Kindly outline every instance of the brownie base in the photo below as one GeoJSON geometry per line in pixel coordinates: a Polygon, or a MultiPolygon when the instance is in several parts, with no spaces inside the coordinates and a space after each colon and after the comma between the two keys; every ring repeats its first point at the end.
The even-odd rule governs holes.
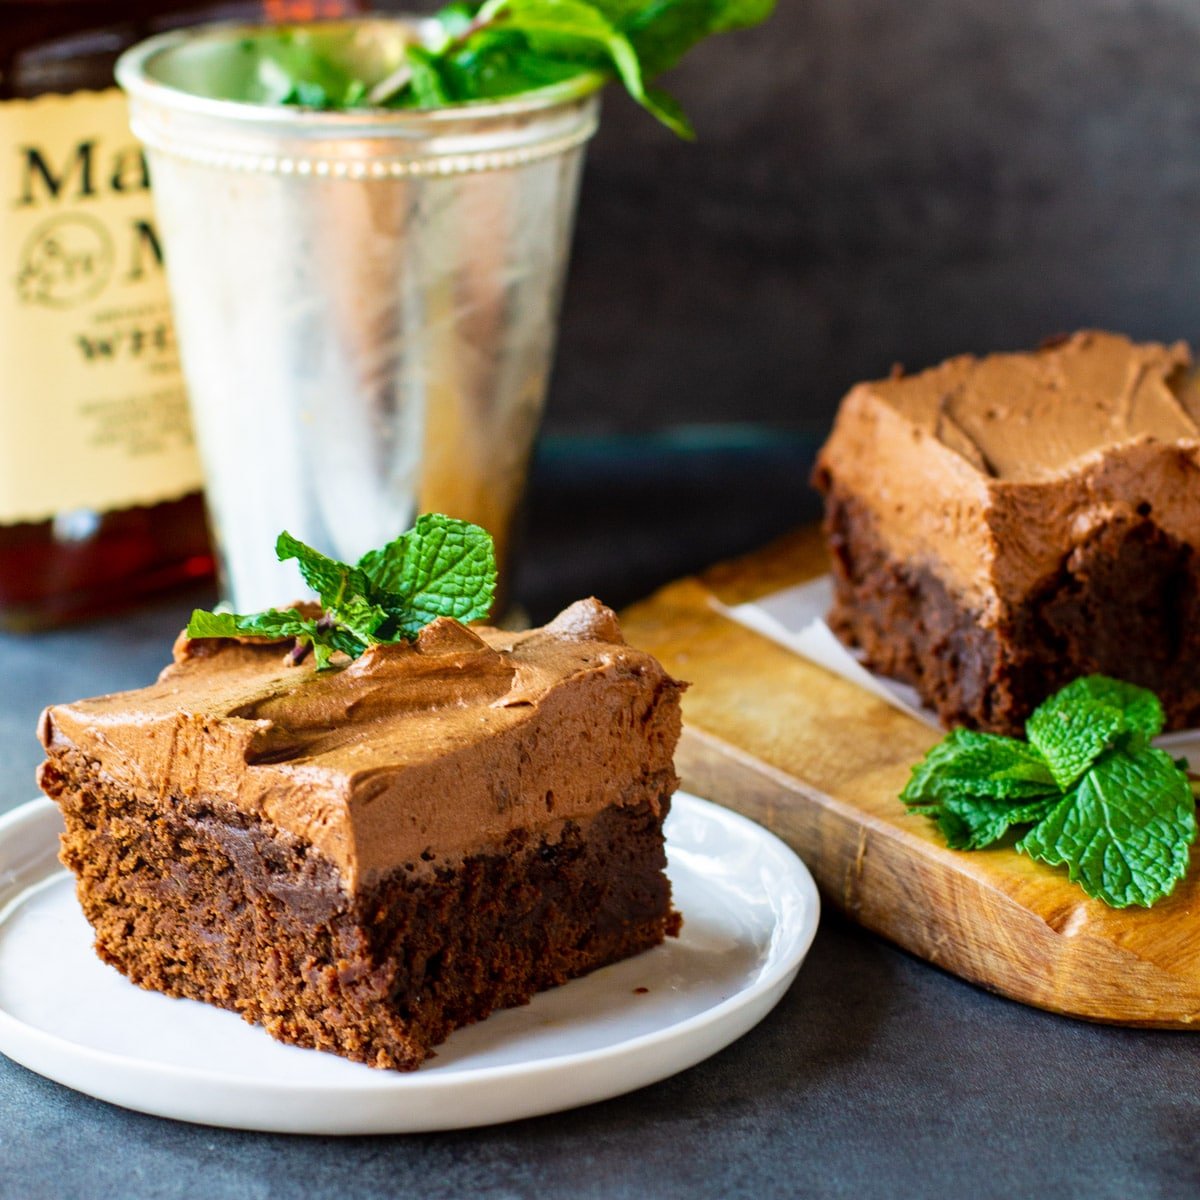
{"type": "Polygon", "coordinates": [[[517,832],[493,853],[476,854],[455,865],[411,864],[353,895],[345,892],[335,865],[305,843],[227,804],[170,798],[154,804],[139,800],[93,774],[88,763],[56,760],[42,766],[41,785],[61,806],[66,824],[60,858],[77,876],[77,893],[101,957],[143,988],[212,1003],[239,1013],[283,1042],[331,1051],[376,1067],[414,1069],[456,1028],[482,1019],[495,1009],[528,1002],[537,992],[649,948],[679,931],[680,917],[671,910],[661,829],[670,797],[605,809],[585,826],[569,821],[554,840],[517,832]]]}
{"type": "Polygon", "coordinates": [[[1057,569],[996,623],[983,625],[979,612],[955,595],[929,566],[899,559],[883,544],[867,506],[833,486],[827,491],[825,523],[835,583],[835,602],[828,622],[842,640],[861,649],[870,669],[911,684],[946,726],[962,725],[1010,735],[1021,734],[1026,718],[1043,699],[1081,674],[1104,673],[1156,691],[1165,708],[1168,729],[1188,728],[1200,723],[1200,565],[1191,547],[1165,534],[1147,514],[1103,526],[1064,556],[1057,569]]]}

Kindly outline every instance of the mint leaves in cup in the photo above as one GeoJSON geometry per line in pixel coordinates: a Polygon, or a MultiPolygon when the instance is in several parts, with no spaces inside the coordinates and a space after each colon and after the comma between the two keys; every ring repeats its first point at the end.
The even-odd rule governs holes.
{"type": "Polygon", "coordinates": [[[474,101],[506,98],[598,72],[617,77],[637,102],[681,137],[693,138],[693,129],[675,100],[650,84],[700,41],[712,35],[759,24],[769,16],[776,0],[489,0],[452,4],[419,26],[419,38],[404,47],[404,58],[380,78],[363,78],[318,27],[277,30],[246,41],[246,52],[259,56],[258,70],[264,98],[279,103],[334,110],[380,107],[428,109],[474,101]]]}
{"type": "Polygon", "coordinates": [[[276,542],[276,555],[280,561],[295,559],[306,583],[317,593],[323,612],[312,616],[294,608],[246,614],[194,610],[186,631],[190,638],[249,637],[297,640],[292,659],[298,663],[311,648],[318,669],[328,669],[335,652],[357,659],[370,645],[411,640],[430,622],[445,615],[466,623],[488,615],[497,581],[492,537],[478,526],[439,514],[424,514],[413,528],[378,550],[369,551],[354,566],[328,557],[283,531],[276,542]]]}
{"type": "Polygon", "coordinates": [[[1184,762],[1148,744],[1164,727],[1164,713],[1153,692],[1096,674],[1076,680],[1045,701],[1026,722],[1027,741],[956,728],[917,765],[900,798],[911,810],[935,821],[951,849],[980,849],[1002,838],[1012,826],[1029,826],[1014,848],[1047,864],[1067,867],[1069,878],[1090,896],[1116,908],[1150,905],[1169,894],[1187,871],[1191,846],[1197,835],[1195,800],[1184,762]]]}

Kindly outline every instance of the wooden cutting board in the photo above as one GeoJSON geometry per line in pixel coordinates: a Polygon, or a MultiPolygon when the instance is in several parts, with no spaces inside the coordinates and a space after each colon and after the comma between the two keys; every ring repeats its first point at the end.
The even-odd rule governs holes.
{"type": "Polygon", "coordinates": [[[938,738],[937,732],[867,692],[721,615],[717,603],[738,604],[823,574],[827,563],[818,533],[810,528],[743,558],[678,581],[630,609],[622,618],[628,641],[657,655],[669,671],[693,684],[683,699],[685,728],[676,760],[685,787],[761,822],[791,845],[810,867],[826,899],[863,925],[940,967],[1001,994],[1050,1011],[1103,1022],[1175,1028],[1200,1027],[1200,850],[1193,857],[1193,869],[1174,894],[1151,909],[1113,910],[1086,897],[1061,871],[1032,861],[1006,846],[968,853],[946,849],[932,823],[907,813],[897,798],[913,765],[938,738]]]}

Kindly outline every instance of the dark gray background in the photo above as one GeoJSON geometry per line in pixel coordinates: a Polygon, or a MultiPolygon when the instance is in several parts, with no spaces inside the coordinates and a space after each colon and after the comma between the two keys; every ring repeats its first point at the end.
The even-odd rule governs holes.
{"type": "Polygon", "coordinates": [[[682,145],[612,89],[587,167],[548,428],[557,432],[631,431],[689,422],[764,421],[821,430],[849,383],[884,373],[895,360],[920,367],[952,353],[1026,347],[1057,331],[1095,324],[1157,339],[1195,336],[1200,317],[1200,5],[1181,0],[782,0],[769,25],[702,45],[668,82],[694,119],[701,139],[682,145]]]}

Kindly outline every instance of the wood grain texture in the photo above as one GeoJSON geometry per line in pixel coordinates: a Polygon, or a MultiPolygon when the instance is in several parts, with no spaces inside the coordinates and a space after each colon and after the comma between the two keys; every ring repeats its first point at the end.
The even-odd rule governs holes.
{"type": "Polygon", "coordinates": [[[668,669],[693,685],[684,698],[685,730],[676,759],[685,787],[743,813],[777,833],[803,857],[827,899],[865,926],[942,968],[1017,1000],[1058,1013],[1104,1022],[1173,1028],[1200,1028],[1200,870],[1194,869],[1172,896],[1150,909],[1114,910],[1088,898],[1059,871],[1017,854],[1009,845],[968,853],[948,850],[930,821],[907,813],[897,798],[913,765],[939,737],[926,726],[852,684],[724,617],[717,602],[737,603],[813,577],[827,569],[823,548],[815,531],[804,529],[754,554],[670,585],[626,612],[622,619],[628,641],[657,655],[668,669]]]}

